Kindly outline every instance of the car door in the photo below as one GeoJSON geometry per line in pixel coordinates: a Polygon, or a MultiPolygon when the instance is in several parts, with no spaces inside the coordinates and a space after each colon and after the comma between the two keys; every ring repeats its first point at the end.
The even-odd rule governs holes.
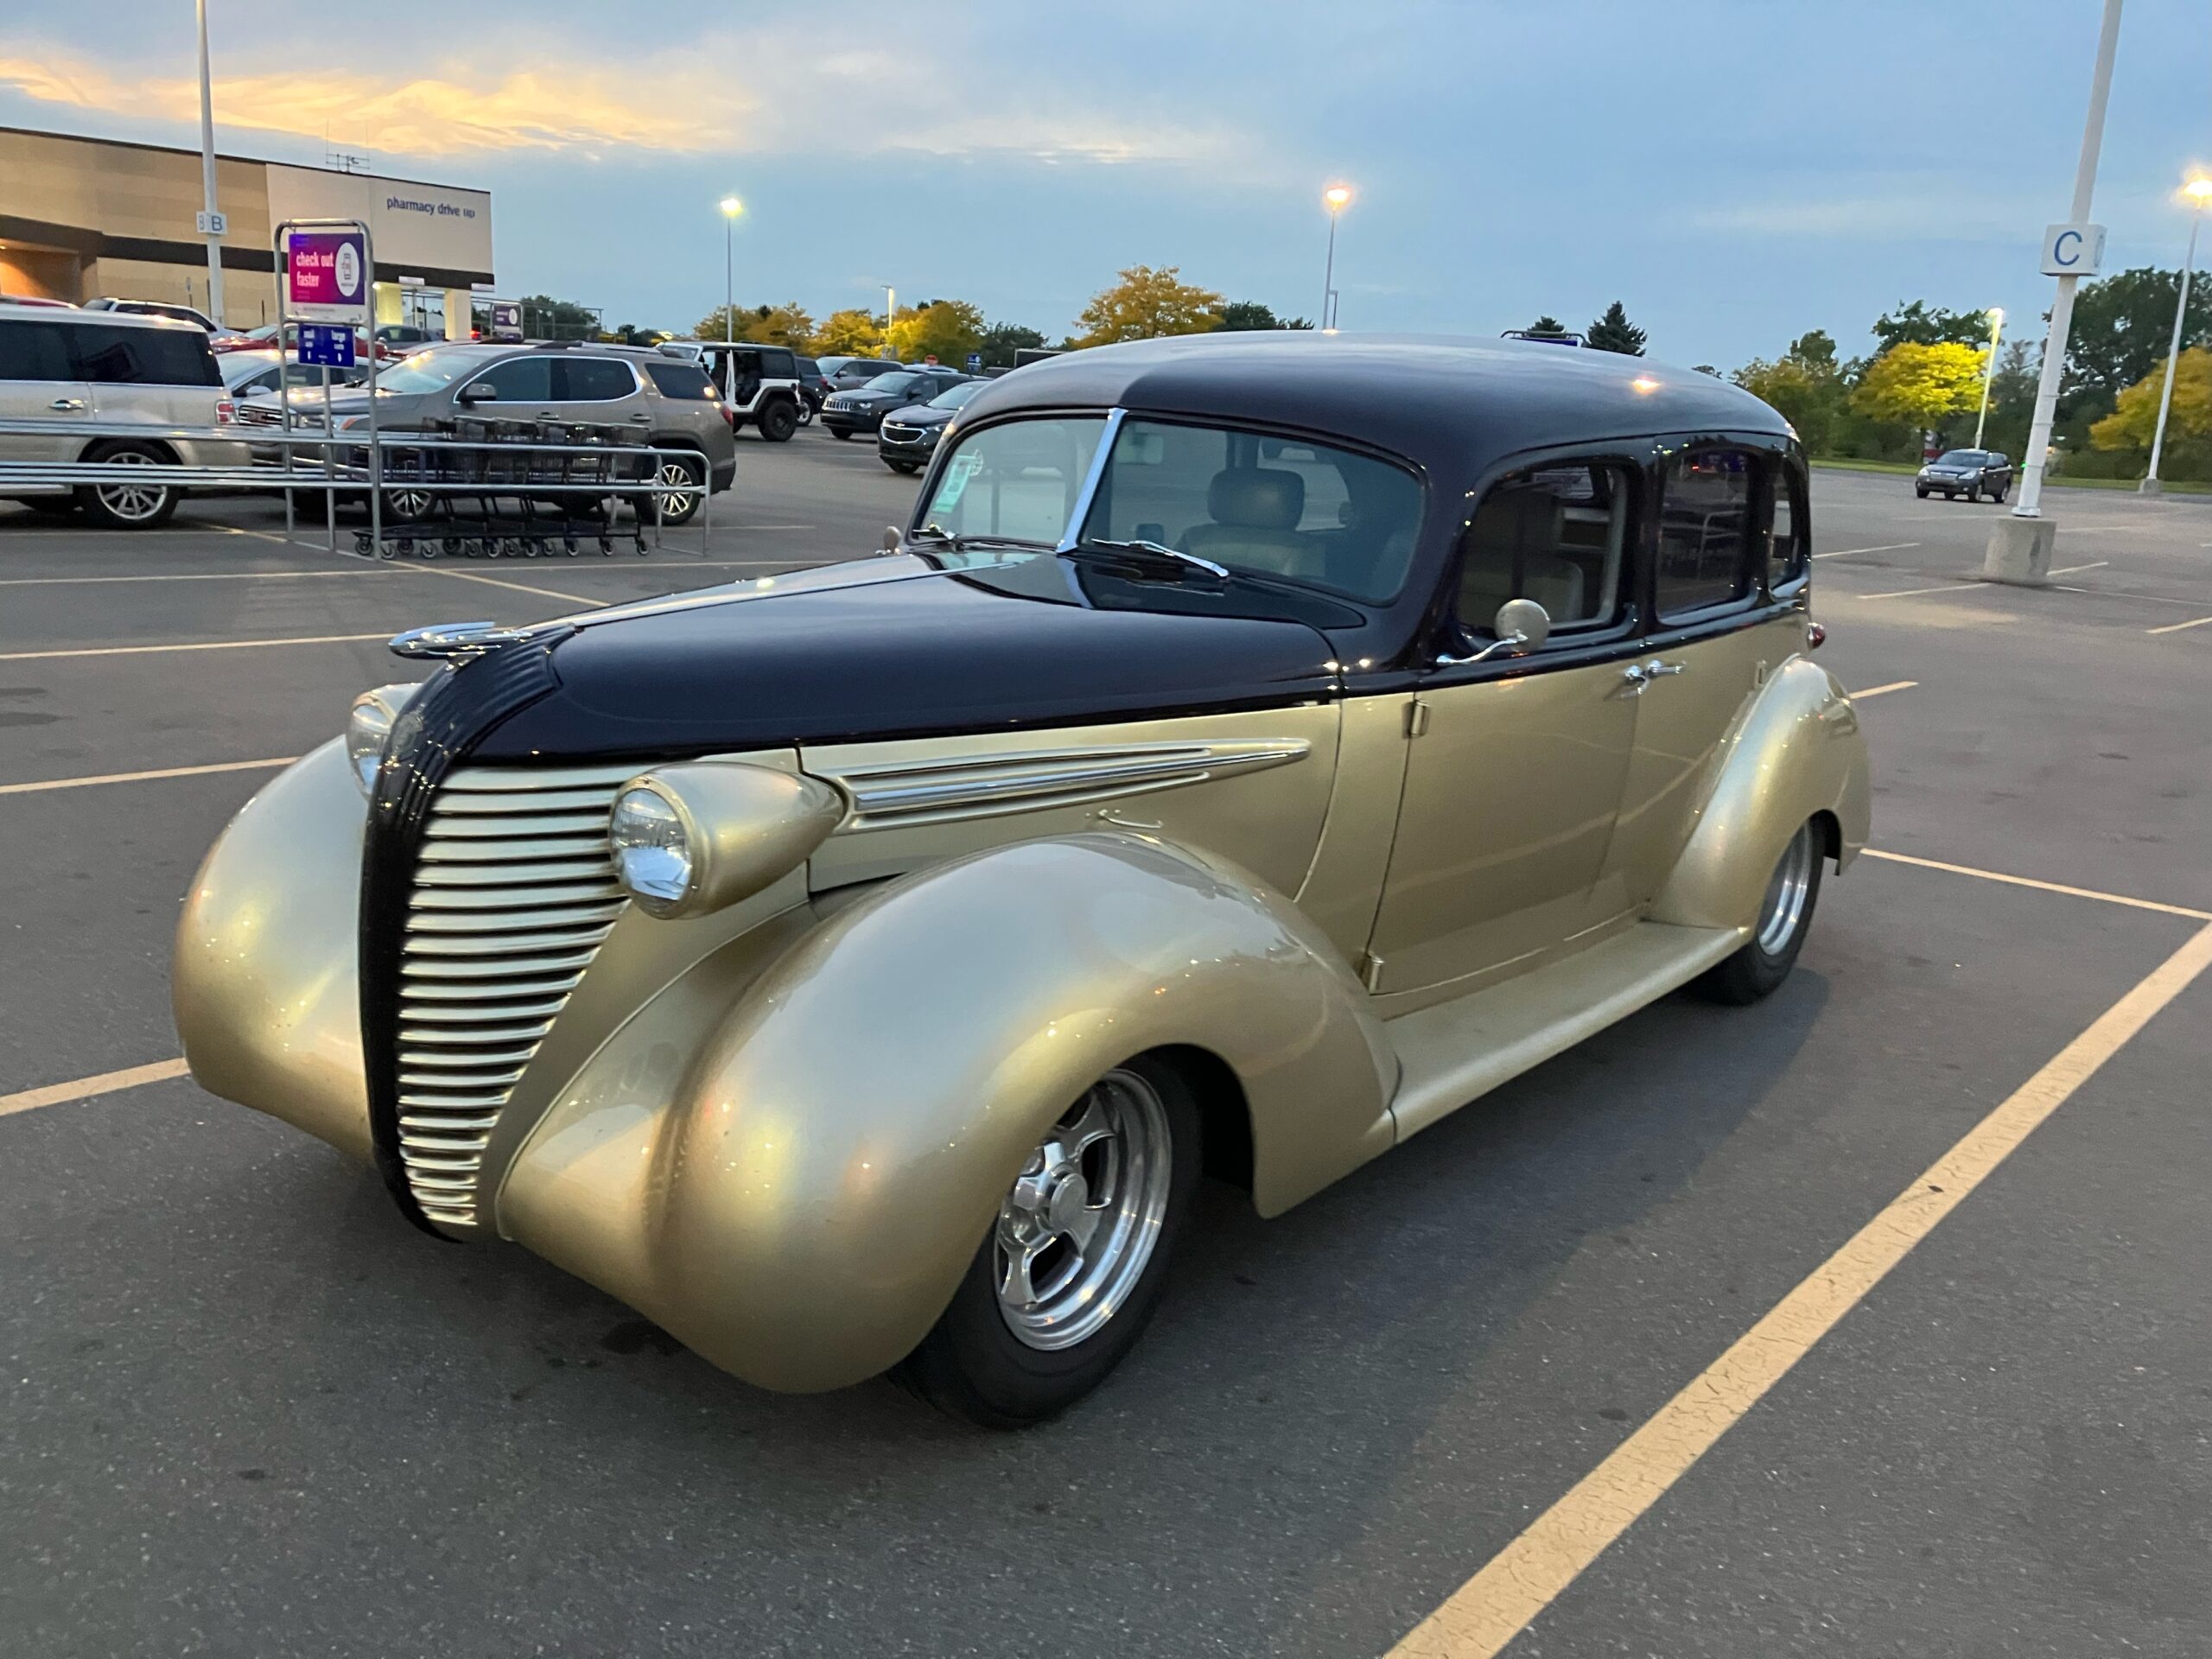
{"type": "Polygon", "coordinates": [[[598,425],[632,424],[643,428],[652,420],[640,380],[631,364],[620,359],[581,354],[563,354],[553,362],[553,416],[563,421],[598,425]]]}
{"type": "Polygon", "coordinates": [[[1597,893],[1626,778],[1636,724],[1635,700],[1624,690],[1621,658],[1636,627],[1630,584],[1643,472],[1625,459],[1565,457],[1511,474],[1491,486],[1462,531],[1452,584],[1457,644],[1424,675],[1413,707],[1400,813],[1385,887],[1369,946],[1368,982],[1382,994],[1477,988],[1484,980],[1504,977],[1606,921],[1597,893]],[[1541,645],[1519,655],[1498,645],[1495,618],[1504,601],[1524,598],[1541,603],[1552,626],[1541,645]]]}
{"type": "Polygon", "coordinates": [[[493,417],[531,420],[556,418],[552,353],[535,353],[504,359],[488,367],[456,391],[457,404],[465,410],[493,417]]]}
{"type": "Polygon", "coordinates": [[[1747,447],[1702,445],[1675,451],[1661,471],[1650,578],[1653,620],[1642,648],[1624,670],[1636,718],[1634,747],[1605,881],[1633,905],[1647,904],[1664,886],[1694,827],[1721,746],[1771,669],[1803,645],[1802,614],[1776,610],[1771,589],[1802,582],[1802,499],[1784,486],[1786,550],[1771,554],[1777,486],[1786,486],[1778,457],[1747,447]]]}
{"type": "Polygon", "coordinates": [[[91,389],[74,372],[64,324],[12,318],[0,321],[0,418],[53,423],[52,433],[35,436],[0,435],[0,459],[22,462],[53,462],[74,459],[84,440],[70,434],[67,428],[91,422],[91,389]]]}

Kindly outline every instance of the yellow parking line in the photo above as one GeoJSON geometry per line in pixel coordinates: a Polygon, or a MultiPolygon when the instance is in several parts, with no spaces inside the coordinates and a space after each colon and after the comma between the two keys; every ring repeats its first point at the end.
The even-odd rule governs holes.
{"type": "Polygon", "coordinates": [[[256,648],[390,639],[394,629],[368,633],[88,648],[0,653],[0,662],[256,648]]]}
{"type": "Polygon", "coordinates": [[[1855,691],[1850,693],[1853,702],[1856,702],[1916,687],[1919,683],[1909,680],[1904,680],[1884,684],[1855,691]]]}
{"type": "Polygon", "coordinates": [[[1394,1659],[1491,1659],[1510,1643],[1677,1481],[2025,1140],[2212,963],[2212,925],[2198,931],[1989,1114],[1674,1397],[1390,1650],[1394,1659]]]}
{"type": "Polygon", "coordinates": [[[126,772],[0,785],[0,796],[65,790],[119,783],[136,782],[259,769],[271,769],[290,764],[299,757],[292,756],[126,772]]]}
{"type": "Polygon", "coordinates": [[[1864,849],[1866,857],[1965,875],[1999,883],[2196,919],[2212,921],[2212,912],[2171,905],[2096,890],[2093,890],[1869,848],[1864,849]]]}
{"type": "Polygon", "coordinates": [[[0,1096],[0,1117],[128,1089],[188,1074],[187,1061],[178,1058],[111,1071],[68,1082],[0,1096]]]}
{"type": "Polygon", "coordinates": [[[2187,630],[2212,624],[2212,615],[2191,620],[2145,630],[2146,634],[2158,635],[2187,630]]]}

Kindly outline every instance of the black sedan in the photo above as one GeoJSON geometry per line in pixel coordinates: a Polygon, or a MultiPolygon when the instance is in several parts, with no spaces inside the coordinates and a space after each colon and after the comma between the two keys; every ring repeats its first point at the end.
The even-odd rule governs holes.
{"type": "Polygon", "coordinates": [[[2002,504],[2012,480],[2013,470],[2008,457],[2001,453],[1974,449],[1958,449],[1947,451],[1922,467],[1916,480],[1916,495],[1923,499],[1937,492],[1952,499],[1963,493],[1970,502],[1986,497],[2002,504]]]}
{"type": "Polygon", "coordinates": [[[925,403],[967,378],[959,372],[940,368],[899,368],[877,376],[858,389],[836,391],[827,398],[820,415],[821,423],[840,439],[849,438],[855,432],[874,432],[886,415],[910,405],[925,403]]]}
{"type": "Polygon", "coordinates": [[[961,382],[925,403],[898,409],[882,418],[878,429],[879,456],[893,471],[910,475],[919,472],[931,458],[938,442],[957,412],[989,383],[980,378],[961,382]]]}

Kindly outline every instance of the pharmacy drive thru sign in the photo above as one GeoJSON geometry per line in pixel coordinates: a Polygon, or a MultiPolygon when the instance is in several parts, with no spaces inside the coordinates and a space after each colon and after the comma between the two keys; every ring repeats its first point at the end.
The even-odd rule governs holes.
{"type": "Polygon", "coordinates": [[[359,231],[295,231],[288,233],[286,252],[287,309],[294,318],[329,321],[367,321],[371,308],[372,280],[366,257],[365,237],[359,231]]]}

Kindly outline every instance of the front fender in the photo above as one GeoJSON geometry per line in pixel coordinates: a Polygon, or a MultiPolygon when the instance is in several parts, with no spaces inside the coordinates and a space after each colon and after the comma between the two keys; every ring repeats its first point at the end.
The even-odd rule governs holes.
{"type": "Polygon", "coordinates": [[[1055,1118],[1109,1067],[1136,1053],[1173,1044],[1209,1049],[1236,1073],[1251,1113],[1255,1202],[1264,1213],[1283,1209],[1389,1146],[1393,1060],[1357,982],[1288,902],[1236,869],[1154,841],[1104,834],[1014,843],[896,880],[804,931],[708,1020],[713,961],[668,989],[567,1091],[518,1156],[500,1198],[503,1231],[639,1306],[714,1363],[755,1383],[791,1390],[840,1387],[884,1370],[912,1350],[948,1302],[1020,1165],[1055,1118]]]}
{"type": "Polygon", "coordinates": [[[1831,813],[1837,825],[1837,867],[1846,868],[1868,841],[1870,813],[1868,756],[1854,708],[1840,681],[1802,655],[1786,662],[1759,692],[1734,734],[1683,852],[1649,914],[1653,921],[1706,927],[1745,927],[1757,919],[1775,863],[1796,829],[1817,813],[1831,813]]]}

